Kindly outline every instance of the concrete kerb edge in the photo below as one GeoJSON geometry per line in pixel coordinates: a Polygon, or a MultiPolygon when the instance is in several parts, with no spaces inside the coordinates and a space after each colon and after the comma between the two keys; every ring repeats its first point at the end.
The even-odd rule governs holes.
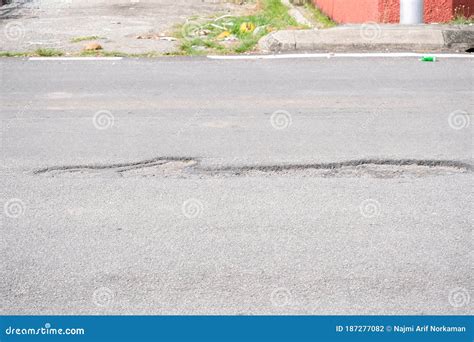
{"type": "Polygon", "coordinates": [[[466,50],[474,47],[474,27],[469,26],[464,28],[455,27],[449,28],[444,28],[436,27],[428,30],[427,27],[422,27],[418,30],[413,30],[407,31],[412,34],[414,39],[411,41],[404,35],[400,35],[400,30],[397,35],[396,27],[386,30],[381,30],[380,36],[372,40],[366,40],[360,34],[362,27],[351,26],[353,27],[340,27],[332,29],[322,30],[284,30],[271,33],[260,40],[258,46],[261,51],[275,52],[296,51],[372,51],[379,51],[392,50],[403,51],[424,50],[447,51],[455,49],[462,50],[466,50]],[[336,39],[337,34],[344,34],[343,39],[336,39]],[[430,35],[432,39],[427,39],[430,35]],[[352,39],[346,39],[351,36],[352,39]]]}
{"type": "Polygon", "coordinates": [[[296,40],[294,35],[294,31],[283,30],[285,31],[279,31],[273,32],[261,38],[258,44],[259,49],[263,51],[296,51],[296,40]],[[283,35],[285,37],[277,37],[283,35]]]}
{"type": "Polygon", "coordinates": [[[449,29],[443,30],[443,36],[446,48],[452,48],[465,49],[474,48],[474,26],[473,29],[466,29],[462,30],[456,29],[449,29]]]}

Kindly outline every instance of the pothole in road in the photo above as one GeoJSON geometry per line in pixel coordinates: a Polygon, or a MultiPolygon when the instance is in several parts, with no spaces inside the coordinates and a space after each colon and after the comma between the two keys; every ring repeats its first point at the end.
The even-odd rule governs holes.
{"type": "Polygon", "coordinates": [[[285,168],[281,169],[277,168],[264,170],[260,169],[237,170],[230,175],[237,176],[301,176],[306,177],[335,178],[358,178],[362,177],[383,178],[418,177],[435,176],[466,172],[469,170],[450,167],[435,167],[415,165],[387,165],[365,164],[354,166],[344,166],[336,168],[322,168],[310,166],[306,168],[287,169],[285,168]]]}
{"type": "Polygon", "coordinates": [[[65,166],[52,167],[33,171],[36,175],[46,175],[52,177],[89,177],[106,176],[129,177],[144,177],[148,176],[157,177],[163,177],[178,176],[187,174],[188,169],[197,165],[197,161],[187,158],[155,158],[157,159],[147,160],[139,162],[115,164],[89,165],[65,166]]]}
{"type": "Polygon", "coordinates": [[[219,178],[242,177],[303,177],[326,178],[358,178],[362,177],[383,178],[419,177],[438,176],[472,172],[472,165],[460,162],[444,160],[421,160],[413,159],[399,160],[377,159],[364,159],[333,163],[266,165],[234,166],[222,167],[202,167],[197,158],[165,157],[140,162],[116,164],[66,166],[51,167],[34,171],[34,174],[52,177],[102,177],[106,176],[127,177],[189,178],[219,178]]]}

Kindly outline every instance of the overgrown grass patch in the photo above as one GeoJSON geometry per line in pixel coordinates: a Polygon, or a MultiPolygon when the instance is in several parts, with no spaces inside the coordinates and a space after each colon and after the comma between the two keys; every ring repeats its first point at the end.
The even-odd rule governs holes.
{"type": "Polygon", "coordinates": [[[463,25],[467,25],[474,24],[474,16],[467,17],[465,14],[466,12],[464,6],[463,6],[456,8],[453,19],[452,19],[451,23],[454,24],[463,25]]]}
{"type": "Polygon", "coordinates": [[[305,5],[305,9],[309,12],[313,20],[319,24],[320,28],[329,28],[333,27],[337,25],[337,23],[333,21],[330,17],[325,14],[318,8],[312,3],[306,3],[305,5]]]}
{"type": "Polygon", "coordinates": [[[46,57],[52,57],[63,56],[64,54],[62,51],[50,48],[39,48],[33,52],[33,55],[37,56],[46,57]]]}
{"type": "Polygon", "coordinates": [[[451,23],[454,24],[463,25],[467,25],[474,24],[474,16],[469,17],[469,18],[462,15],[460,16],[456,16],[452,19],[451,23]]]}
{"type": "Polygon", "coordinates": [[[48,48],[39,48],[34,51],[30,52],[5,51],[1,51],[0,53],[0,57],[50,57],[54,57],[63,56],[64,54],[62,51],[54,49],[48,48]]]}
{"type": "Polygon", "coordinates": [[[129,53],[117,51],[107,51],[103,50],[91,51],[83,51],[76,53],[68,53],[67,55],[60,51],[52,49],[36,49],[38,50],[27,52],[5,51],[0,51],[0,57],[39,57],[37,56],[46,57],[55,57],[59,56],[76,57],[117,57],[140,58],[147,58],[160,57],[164,55],[159,52],[155,51],[151,51],[143,53],[129,53]]]}
{"type": "Polygon", "coordinates": [[[0,51],[0,57],[26,57],[30,55],[30,53],[25,52],[7,51],[0,51]]]}
{"type": "Polygon", "coordinates": [[[79,55],[82,57],[127,57],[130,55],[128,54],[123,52],[115,51],[95,50],[82,50],[79,55]]]}
{"type": "Polygon", "coordinates": [[[275,30],[291,28],[301,28],[295,20],[288,13],[288,8],[282,4],[280,0],[258,0],[258,9],[253,14],[244,16],[234,16],[228,15],[212,18],[203,22],[195,21],[189,21],[180,28],[176,36],[182,40],[181,47],[182,54],[195,55],[206,54],[210,52],[223,54],[230,53],[240,53],[249,51],[253,49],[261,37],[275,30]]]}

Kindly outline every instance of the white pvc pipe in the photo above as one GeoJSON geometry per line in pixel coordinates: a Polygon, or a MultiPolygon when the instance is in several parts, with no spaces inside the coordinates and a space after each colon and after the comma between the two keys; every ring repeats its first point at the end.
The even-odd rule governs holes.
{"type": "Polygon", "coordinates": [[[424,0],[400,0],[400,24],[424,24],[424,0]]]}

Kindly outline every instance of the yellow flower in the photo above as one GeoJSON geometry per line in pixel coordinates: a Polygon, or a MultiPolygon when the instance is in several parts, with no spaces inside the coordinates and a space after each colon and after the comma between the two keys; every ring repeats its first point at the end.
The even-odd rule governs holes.
{"type": "Polygon", "coordinates": [[[256,27],[254,26],[256,25],[250,22],[244,22],[240,27],[240,32],[243,33],[250,33],[254,31],[256,27]]]}
{"type": "Polygon", "coordinates": [[[217,39],[224,39],[228,37],[229,35],[230,37],[230,32],[228,31],[224,31],[220,33],[217,37],[217,39]]]}

